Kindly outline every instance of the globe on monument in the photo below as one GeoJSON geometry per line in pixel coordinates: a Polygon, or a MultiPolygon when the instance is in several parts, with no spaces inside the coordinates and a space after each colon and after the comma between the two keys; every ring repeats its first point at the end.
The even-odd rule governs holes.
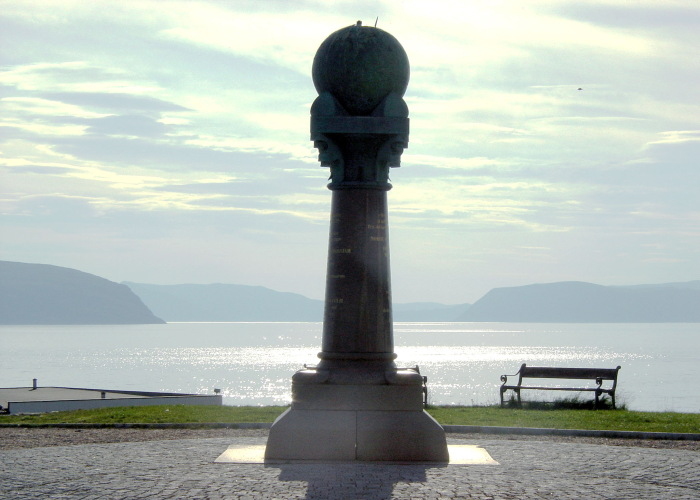
{"type": "Polygon", "coordinates": [[[338,30],[330,35],[320,46],[313,61],[312,74],[315,87],[319,94],[326,91],[331,93],[351,115],[369,115],[389,93],[394,92],[403,97],[408,84],[410,70],[407,54],[397,39],[390,34],[376,27],[365,27],[358,24],[338,30]]]}

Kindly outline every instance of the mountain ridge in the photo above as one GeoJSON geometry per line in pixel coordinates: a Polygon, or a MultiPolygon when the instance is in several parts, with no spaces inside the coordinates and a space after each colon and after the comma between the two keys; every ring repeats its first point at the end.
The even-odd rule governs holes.
{"type": "MultiPolygon", "coordinates": [[[[259,286],[217,283],[164,285],[124,282],[128,286],[142,299],[155,314],[170,321],[322,321],[324,304],[322,300],[311,299],[299,294],[288,292],[282,292],[259,286]]],[[[468,304],[448,305],[429,302],[394,304],[392,308],[395,321],[452,321],[464,311],[468,304]]]]}
{"type": "Polygon", "coordinates": [[[128,287],[82,271],[53,265],[0,261],[0,324],[12,325],[33,324],[39,325],[98,324],[143,324],[164,323],[163,319],[154,316],[137,295],[128,287]]]}
{"type": "Polygon", "coordinates": [[[323,312],[323,302],[290,292],[281,292],[259,286],[216,283],[208,284],[193,284],[159,285],[129,282],[123,283],[130,288],[142,299],[155,314],[170,321],[321,321],[323,312]]]}
{"type": "MultiPolygon", "coordinates": [[[[82,271],[57,266],[0,261],[0,324],[128,324],[137,323],[239,321],[323,321],[323,300],[311,299],[297,293],[276,291],[262,286],[228,284],[222,283],[162,285],[128,282],[119,284],[82,271]]],[[[449,305],[433,302],[393,303],[393,320],[399,322],[567,322],[576,323],[599,322],[700,322],[700,280],[684,282],[616,286],[602,285],[579,281],[569,281],[494,288],[473,304],[459,304],[449,305]]]]}
{"type": "Polygon", "coordinates": [[[607,286],[577,281],[532,284],[516,287],[494,288],[473,304],[458,320],[463,321],[538,322],[606,323],[633,322],[647,323],[654,322],[700,322],[700,280],[695,281],[649,285],[607,286]]]}

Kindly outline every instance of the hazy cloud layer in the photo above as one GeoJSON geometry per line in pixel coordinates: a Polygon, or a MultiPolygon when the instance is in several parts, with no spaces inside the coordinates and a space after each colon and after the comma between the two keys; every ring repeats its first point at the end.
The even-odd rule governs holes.
{"type": "Polygon", "coordinates": [[[492,287],[574,279],[611,285],[699,279],[700,216],[698,159],[700,155],[699,42],[700,7],[691,2],[530,0],[514,3],[433,1],[173,2],[0,1],[0,211],[2,215],[0,259],[55,264],[81,269],[113,280],[160,283],[221,282],[264,285],[321,299],[323,294],[330,194],[325,188],[328,172],[319,166],[309,136],[309,107],[316,95],[309,72],[315,51],[326,35],[359,19],[393,33],[402,43],[411,60],[411,80],[405,97],[411,113],[411,137],[400,168],[391,171],[394,188],[389,194],[394,299],[400,301],[473,302],[492,287]]]}

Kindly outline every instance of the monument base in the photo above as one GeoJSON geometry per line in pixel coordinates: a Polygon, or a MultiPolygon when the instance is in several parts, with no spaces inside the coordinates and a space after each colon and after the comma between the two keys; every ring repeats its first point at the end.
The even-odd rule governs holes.
{"type": "Polygon", "coordinates": [[[428,462],[449,463],[449,456],[444,430],[436,420],[422,409],[422,387],[418,385],[344,385],[293,383],[293,405],[275,421],[271,427],[265,452],[265,460],[355,461],[428,462]]]}

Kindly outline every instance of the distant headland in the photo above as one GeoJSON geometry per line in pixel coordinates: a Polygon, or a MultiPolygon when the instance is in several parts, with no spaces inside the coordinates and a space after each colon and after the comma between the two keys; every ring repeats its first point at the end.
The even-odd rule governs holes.
{"type": "Polygon", "coordinates": [[[156,317],[133,291],[126,286],[86,273],[72,269],[50,265],[0,261],[0,324],[40,324],[44,325],[97,324],[136,324],[165,323],[162,319],[156,317]]]}
{"type": "Polygon", "coordinates": [[[667,322],[700,322],[700,280],[688,282],[629,286],[605,286],[583,282],[563,282],[499,288],[493,289],[475,303],[456,320],[464,321],[595,323],[644,323],[667,322]]]}

